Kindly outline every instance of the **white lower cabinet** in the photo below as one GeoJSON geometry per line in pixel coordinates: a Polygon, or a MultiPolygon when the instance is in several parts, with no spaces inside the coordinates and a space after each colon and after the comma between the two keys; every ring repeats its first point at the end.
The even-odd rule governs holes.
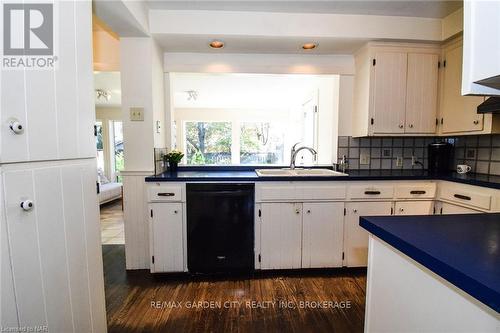
{"type": "Polygon", "coordinates": [[[151,268],[151,272],[181,272],[184,270],[183,239],[183,203],[153,203],[149,204],[150,212],[151,242],[152,257],[151,268]]]}
{"type": "Polygon", "coordinates": [[[344,202],[330,202],[328,203],[303,203],[303,210],[302,239],[302,268],[342,267],[343,232],[344,202]]]}
{"type": "Polygon", "coordinates": [[[442,214],[467,214],[480,213],[482,212],[478,211],[465,207],[463,207],[458,205],[442,202],[441,201],[440,207],[441,205],[440,212],[442,214]]]}
{"type": "Polygon", "coordinates": [[[434,201],[400,201],[395,203],[395,215],[434,215],[434,201]]]}
{"type": "Polygon", "coordinates": [[[359,226],[359,220],[360,216],[368,216],[391,215],[392,211],[392,202],[389,201],[385,202],[354,202],[346,203],[346,216],[344,226],[344,245],[345,257],[344,265],[350,267],[362,267],[367,266],[368,246],[368,232],[359,226]]]}
{"type": "Polygon", "coordinates": [[[302,203],[261,203],[261,269],[286,269],[301,268],[302,215],[302,203]]]}

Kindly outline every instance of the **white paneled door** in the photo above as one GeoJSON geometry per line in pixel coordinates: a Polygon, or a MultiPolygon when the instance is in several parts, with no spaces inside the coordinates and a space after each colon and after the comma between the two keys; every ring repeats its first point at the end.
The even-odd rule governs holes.
{"type": "Polygon", "coordinates": [[[407,53],[403,52],[377,52],[373,61],[373,71],[374,70],[372,91],[373,99],[372,106],[373,112],[372,116],[373,120],[373,130],[375,134],[394,133],[405,133],[405,105],[407,74],[407,53]]]}
{"type": "Polygon", "coordinates": [[[1,115],[0,163],[50,160],[95,157],[95,139],[92,134],[95,118],[92,61],[92,30],[91,1],[55,1],[54,20],[57,24],[57,31],[54,35],[57,39],[57,62],[54,70],[2,70],[0,87],[1,115]],[[24,127],[20,133],[15,133],[9,129],[9,124],[15,120],[24,127]]]}
{"type": "MultiPolygon", "coordinates": [[[[6,229],[12,266],[12,279],[15,286],[15,295],[19,325],[28,327],[47,326],[50,332],[106,332],[106,325],[102,260],[96,187],[96,159],[88,159],[65,162],[42,162],[4,165],[2,168],[4,185],[5,221],[1,227],[6,229]],[[32,201],[32,206],[21,207],[21,202],[32,201]]],[[[2,243],[2,255],[4,255],[4,243],[2,243]]],[[[2,303],[5,296],[2,290],[2,303]]]]}
{"type": "Polygon", "coordinates": [[[183,237],[183,203],[154,203],[150,205],[151,240],[152,256],[154,256],[154,262],[152,262],[151,269],[152,272],[181,272],[184,270],[183,237]]]}
{"type": "Polygon", "coordinates": [[[261,208],[261,269],[292,269],[301,267],[302,209],[302,203],[262,203],[261,208]]]}
{"type": "Polygon", "coordinates": [[[422,134],[427,133],[431,134],[435,133],[437,123],[438,69],[438,60],[439,58],[437,54],[416,53],[408,53],[408,63],[406,95],[406,110],[405,133],[418,133],[422,134]]]}
{"type": "Polygon", "coordinates": [[[392,202],[352,202],[350,203],[346,203],[346,215],[344,231],[345,266],[352,267],[367,266],[368,250],[368,233],[366,230],[359,226],[359,217],[364,216],[391,215],[392,202]]]}
{"type": "Polygon", "coordinates": [[[342,267],[343,232],[344,210],[344,203],[340,202],[334,203],[330,202],[324,203],[303,203],[303,221],[302,244],[302,268],[342,267]]]}

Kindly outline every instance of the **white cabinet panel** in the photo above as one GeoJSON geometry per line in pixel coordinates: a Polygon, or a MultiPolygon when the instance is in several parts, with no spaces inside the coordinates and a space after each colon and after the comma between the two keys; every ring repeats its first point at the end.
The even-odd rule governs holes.
{"type": "Polygon", "coordinates": [[[482,212],[478,211],[468,208],[448,203],[442,202],[441,205],[440,213],[443,214],[467,214],[480,213],[482,212]]]}
{"type": "Polygon", "coordinates": [[[395,215],[432,215],[434,212],[434,201],[403,201],[401,202],[395,202],[395,215]]]}
{"type": "Polygon", "coordinates": [[[406,133],[434,133],[436,129],[437,105],[438,79],[438,54],[412,53],[408,53],[408,77],[406,89],[406,133]]]}
{"type": "Polygon", "coordinates": [[[17,314],[13,280],[11,263],[10,258],[10,251],[8,241],[7,228],[5,216],[5,210],[3,198],[3,183],[1,175],[1,167],[0,170],[0,244],[1,248],[0,249],[0,289],[1,293],[0,302],[0,327],[18,327],[19,325],[17,314]]]}
{"type": "Polygon", "coordinates": [[[302,204],[298,203],[262,203],[261,208],[261,269],[289,269],[301,267],[301,250],[302,216],[302,204]]]}
{"type": "Polygon", "coordinates": [[[56,3],[55,18],[58,41],[56,50],[58,59],[55,70],[28,70],[2,71],[1,98],[2,108],[0,152],[0,163],[96,157],[95,137],[92,135],[95,117],[92,60],[92,52],[91,1],[64,1],[56,3]],[[24,127],[23,133],[14,134],[7,128],[10,118],[16,118],[24,127]]]}
{"type": "Polygon", "coordinates": [[[476,112],[478,105],[484,101],[484,97],[464,96],[461,95],[462,66],[462,45],[459,43],[450,46],[445,49],[443,68],[443,80],[441,110],[440,108],[442,127],[440,132],[444,133],[469,132],[482,131],[484,124],[484,116],[476,112]]]}
{"type": "Polygon", "coordinates": [[[150,219],[152,245],[151,245],[154,262],[151,266],[151,272],[182,272],[184,268],[183,243],[183,212],[182,203],[154,203],[149,205],[152,216],[150,219]]]}
{"type": "Polygon", "coordinates": [[[9,243],[19,320],[20,326],[31,326],[48,325],[50,332],[106,332],[106,322],[102,260],[96,184],[96,165],[94,159],[75,161],[43,163],[30,163],[7,165],[3,167],[3,173],[9,243]],[[31,210],[25,211],[20,206],[21,201],[31,199],[34,205],[31,210]]]}
{"type": "Polygon", "coordinates": [[[374,120],[373,131],[375,134],[394,133],[404,133],[406,84],[407,76],[407,54],[404,52],[377,52],[375,56],[376,65],[374,66],[373,91],[373,112],[372,116],[374,120]]]}
{"type": "Polygon", "coordinates": [[[344,209],[344,203],[303,203],[303,210],[302,249],[302,268],[338,267],[342,265],[343,231],[344,209]]]}
{"type": "Polygon", "coordinates": [[[368,232],[359,226],[359,220],[360,216],[391,215],[392,202],[353,202],[349,203],[346,203],[346,217],[344,227],[344,240],[345,266],[352,267],[367,266],[368,246],[368,232]]]}

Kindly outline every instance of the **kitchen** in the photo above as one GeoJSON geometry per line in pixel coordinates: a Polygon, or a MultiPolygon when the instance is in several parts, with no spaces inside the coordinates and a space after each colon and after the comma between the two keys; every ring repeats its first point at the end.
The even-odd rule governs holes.
{"type": "MultiPolygon", "coordinates": [[[[58,125],[59,113],[54,122],[42,121],[27,110],[45,99],[33,95],[33,88],[56,74],[53,103],[59,105],[64,96],[59,75],[75,70],[63,61],[57,71],[24,77],[13,71],[2,71],[2,104],[18,113],[7,114],[7,126],[2,129],[2,236],[2,300],[2,327],[47,325],[50,332],[156,331],[364,331],[369,332],[432,331],[498,331],[499,316],[500,116],[497,106],[500,44],[496,25],[500,12],[499,1],[410,2],[392,7],[376,2],[280,3],[205,3],[94,1],[92,11],[120,37],[120,70],[124,152],[123,189],[125,243],[104,251],[104,270],[98,242],[98,223],[91,193],[95,184],[89,164],[81,181],[86,198],[69,181],[77,170],[47,173],[42,160],[73,159],[68,141],[57,143],[86,130],[66,131],[58,125]],[[61,193],[62,209],[40,190],[60,183],[62,193],[72,193],[71,202],[61,193]],[[48,227],[56,232],[58,242],[49,243],[43,227],[31,227],[50,220],[49,205],[60,217],[48,227]],[[32,133],[31,128],[43,128],[50,141],[32,133]],[[56,270],[49,254],[58,253],[57,262],[67,268],[56,270]],[[22,235],[29,235],[29,247],[18,246],[22,235]],[[74,261],[86,262],[84,279],[74,261]],[[260,87],[274,93],[250,95],[260,87]],[[68,227],[67,233],[57,232],[58,222],[68,227]],[[31,173],[37,186],[22,180],[31,173]],[[22,93],[26,106],[12,97],[22,93]],[[74,290],[80,281],[89,291],[74,290]],[[39,152],[35,137],[47,148],[39,152]],[[20,266],[21,260],[29,260],[24,273],[20,266]],[[313,85],[325,80],[326,90],[313,85]],[[25,83],[28,91],[15,89],[25,83]],[[273,105],[270,96],[279,98],[273,105]]],[[[61,43],[61,52],[80,61],[77,73],[89,73],[79,87],[90,86],[89,50],[77,40],[76,48],[88,52],[78,58],[61,43]]],[[[67,3],[58,9],[70,12],[89,28],[90,6],[88,2],[67,3]]],[[[92,162],[92,139],[78,149],[88,163],[92,162]]],[[[76,35],[91,39],[90,32],[73,26],[76,35]]],[[[89,104],[87,93],[78,91],[79,101],[89,104]]],[[[93,119],[75,118],[88,125],[93,119]]],[[[46,101],[40,108],[51,110],[46,101]]]]}

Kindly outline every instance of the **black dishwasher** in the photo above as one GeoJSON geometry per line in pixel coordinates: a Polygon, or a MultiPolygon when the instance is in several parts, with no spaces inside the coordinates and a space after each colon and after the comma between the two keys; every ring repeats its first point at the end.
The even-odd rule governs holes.
{"type": "Polygon", "coordinates": [[[192,273],[220,273],[247,272],[254,269],[254,184],[247,184],[187,183],[186,187],[187,191],[187,246],[188,270],[192,273]]]}

